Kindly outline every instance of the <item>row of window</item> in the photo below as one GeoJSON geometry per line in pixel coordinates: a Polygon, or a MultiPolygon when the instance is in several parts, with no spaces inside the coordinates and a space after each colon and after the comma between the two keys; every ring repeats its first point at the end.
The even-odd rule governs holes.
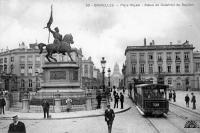
{"type": "MultiPolygon", "coordinates": [[[[0,64],[4,63],[2,62],[7,63],[7,57],[3,58],[0,58],[0,64]]],[[[33,62],[33,56],[27,56],[27,61],[29,62],[33,62]]],[[[20,56],[20,61],[21,63],[25,62],[25,56],[20,56]]],[[[35,60],[36,62],[40,62],[40,56],[35,56],[35,60]]],[[[10,57],[10,62],[14,62],[14,57],[10,57]]]]}
{"type": "MultiPolygon", "coordinates": [[[[157,53],[157,59],[160,61],[164,60],[163,59],[163,55],[164,57],[163,53],[157,53]]],[[[175,58],[176,60],[180,60],[181,59],[180,56],[181,58],[181,53],[180,52],[176,52],[175,54],[175,58]]],[[[139,60],[145,60],[145,54],[143,53],[139,53],[139,60]]],[[[184,55],[184,60],[189,60],[190,56],[189,57],[189,52],[185,52],[184,55]]],[[[171,52],[167,52],[167,60],[172,60],[172,53],[171,52]]],[[[135,53],[136,54],[131,54],[131,60],[136,61],[137,59],[137,54],[135,53]]],[[[154,59],[154,55],[155,54],[151,53],[149,54],[148,55],[148,60],[153,60],[154,59]]]]}
{"type": "MultiPolygon", "coordinates": [[[[23,79],[21,79],[20,83],[20,87],[23,88],[25,88],[25,80],[23,79]]],[[[28,79],[28,87],[31,88],[33,87],[33,83],[32,79],[28,79]]],[[[36,86],[39,87],[40,87],[40,81],[41,80],[37,79],[36,86]]]]}
{"type": "Polygon", "coordinates": [[[93,76],[93,66],[91,64],[90,66],[86,64],[85,64],[83,68],[83,73],[84,71],[83,75],[87,77],[87,76],[91,75],[92,78],[93,76]]]}
{"type": "MultiPolygon", "coordinates": [[[[7,57],[3,58],[0,58],[0,64],[2,64],[4,63],[2,62],[7,63],[7,57]]],[[[10,62],[14,62],[14,57],[10,57],[10,62]]]]}
{"type": "MultiPolygon", "coordinates": [[[[145,73],[145,64],[140,64],[139,68],[139,72],[141,73],[145,73]]],[[[136,66],[137,68],[136,64],[132,64],[132,73],[135,74],[136,74],[137,70],[136,72],[136,66]]],[[[148,69],[149,67],[149,74],[152,74],[153,72],[153,64],[149,64],[148,69]]],[[[176,73],[180,73],[181,72],[180,65],[181,64],[176,64],[176,73]]],[[[171,65],[167,65],[167,71],[168,73],[172,73],[172,66],[171,65]]],[[[185,73],[189,73],[189,64],[186,63],[185,66],[185,73]]],[[[163,66],[162,65],[158,65],[158,71],[159,73],[163,72],[163,66]]]]}

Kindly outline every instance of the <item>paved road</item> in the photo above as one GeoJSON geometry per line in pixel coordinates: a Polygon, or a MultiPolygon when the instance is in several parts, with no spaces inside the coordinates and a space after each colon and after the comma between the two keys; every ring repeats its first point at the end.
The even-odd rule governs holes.
{"type": "MultiPolygon", "coordinates": [[[[183,117],[192,118],[195,116],[191,116],[185,112],[178,109],[174,107],[171,107],[172,112],[169,112],[169,114],[167,118],[161,117],[162,118],[149,117],[145,117],[141,116],[130,99],[126,98],[126,103],[130,105],[131,105],[132,108],[124,113],[116,114],[115,120],[113,124],[113,133],[159,133],[157,132],[166,133],[179,133],[184,132],[188,133],[199,132],[199,129],[184,129],[184,126],[186,119],[182,119],[181,117],[177,116],[177,114],[183,117]]],[[[23,121],[26,125],[27,129],[27,133],[81,133],[107,133],[107,126],[102,115],[98,117],[82,118],[78,119],[74,119],[52,120],[23,120],[23,121]]],[[[10,120],[1,120],[0,123],[0,132],[2,133],[6,133],[8,129],[8,125],[13,121],[10,120]]]]}

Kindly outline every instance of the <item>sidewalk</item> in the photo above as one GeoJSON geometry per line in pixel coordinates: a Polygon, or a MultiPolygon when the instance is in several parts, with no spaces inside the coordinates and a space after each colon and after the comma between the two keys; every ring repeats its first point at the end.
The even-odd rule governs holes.
{"type": "MultiPolygon", "coordinates": [[[[5,115],[0,114],[0,120],[10,120],[14,115],[18,115],[19,119],[22,120],[53,120],[64,119],[68,119],[81,118],[90,117],[103,116],[104,114],[105,109],[99,109],[95,110],[85,111],[67,112],[55,113],[50,113],[51,117],[52,118],[44,119],[43,113],[27,113],[15,112],[7,111],[6,110],[5,115]]],[[[121,113],[126,111],[130,109],[131,107],[125,104],[124,105],[124,109],[116,108],[114,110],[115,113],[121,113]]],[[[113,108],[113,102],[110,102],[111,108],[113,108]]]]}
{"type": "Polygon", "coordinates": [[[182,107],[190,110],[200,114],[200,92],[198,91],[176,91],[176,102],[173,102],[173,100],[169,103],[171,103],[182,107]],[[194,111],[192,108],[193,104],[192,106],[191,100],[191,96],[192,98],[191,93],[193,92],[196,98],[196,108],[194,111]],[[187,93],[190,98],[189,107],[186,107],[185,98],[185,97],[187,93]]]}

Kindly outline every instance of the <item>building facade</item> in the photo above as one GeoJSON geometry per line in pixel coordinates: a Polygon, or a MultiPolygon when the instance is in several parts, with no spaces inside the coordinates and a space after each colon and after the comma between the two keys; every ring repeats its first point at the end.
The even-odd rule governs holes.
{"type": "MultiPolygon", "coordinates": [[[[11,92],[14,91],[22,92],[25,91],[36,91],[40,89],[40,85],[42,82],[43,77],[42,79],[43,70],[42,68],[45,62],[47,62],[47,61],[45,57],[46,53],[45,49],[42,54],[39,54],[39,50],[37,46],[37,43],[33,44],[29,44],[30,49],[26,47],[24,43],[20,43],[22,44],[19,44],[19,48],[11,50],[8,50],[0,53],[0,71],[1,89],[6,90],[11,92]]],[[[77,50],[79,54],[78,58],[75,53],[71,53],[72,57],[81,67],[82,54],[81,50],[77,50]]],[[[54,54],[53,57],[54,57],[59,61],[66,62],[70,60],[70,58],[66,55],[54,54]]],[[[80,75],[81,77],[81,71],[80,73],[79,71],[80,75]]]]}
{"type": "Polygon", "coordinates": [[[151,45],[146,45],[146,38],[144,41],[144,46],[128,46],[125,51],[126,61],[125,60],[125,65],[123,70],[125,83],[126,88],[129,84],[133,82],[133,78],[140,78],[144,80],[151,80],[155,83],[157,83],[157,79],[165,84],[167,84],[174,89],[181,90],[188,90],[194,88],[195,88],[194,83],[194,62],[193,51],[194,47],[187,41],[185,43],[181,44],[174,44],[170,43],[169,45],[155,45],[153,40],[150,44],[151,45]]]}
{"type": "Polygon", "coordinates": [[[85,88],[92,89],[97,87],[100,86],[101,82],[101,74],[99,69],[95,68],[94,64],[91,57],[87,58],[89,59],[83,59],[81,64],[82,66],[82,82],[83,88],[85,88]]]}
{"type": "Polygon", "coordinates": [[[194,71],[194,79],[193,84],[194,82],[194,88],[195,90],[199,90],[200,92],[200,51],[197,51],[193,52],[193,59],[194,65],[193,63],[194,69],[193,67],[194,71]]]}

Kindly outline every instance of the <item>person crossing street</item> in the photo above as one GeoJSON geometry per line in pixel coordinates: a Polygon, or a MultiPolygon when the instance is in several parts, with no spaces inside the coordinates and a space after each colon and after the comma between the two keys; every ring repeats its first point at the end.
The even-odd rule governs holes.
{"type": "Polygon", "coordinates": [[[107,123],[108,129],[108,133],[111,133],[112,129],[112,125],[115,117],[115,113],[114,113],[113,109],[110,108],[110,105],[107,105],[107,109],[105,111],[105,120],[107,123]]]}

